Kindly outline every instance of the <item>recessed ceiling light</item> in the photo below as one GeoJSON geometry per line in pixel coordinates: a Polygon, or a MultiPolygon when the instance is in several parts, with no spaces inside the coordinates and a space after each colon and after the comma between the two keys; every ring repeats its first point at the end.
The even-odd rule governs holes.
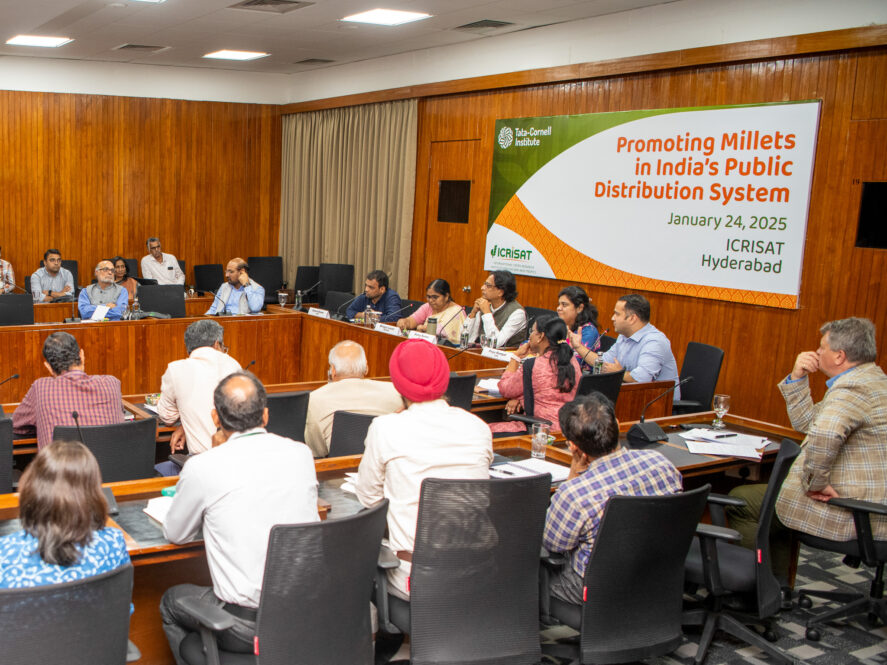
{"type": "Polygon", "coordinates": [[[40,36],[32,35],[18,35],[6,41],[6,44],[13,45],[44,47],[58,47],[73,41],[71,38],[63,37],[40,36]]]}
{"type": "Polygon", "coordinates": [[[431,15],[426,13],[410,12],[405,11],[375,8],[375,9],[345,17],[341,20],[345,21],[375,24],[379,25],[394,26],[424,19],[431,17],[431,15]]]}
{"type": "Polygon", "coordinates": [[[264,52],[257,52],[230,50],[222,50],[206,54],[202,57],[206,58],[232,60],[243,61],[252,60],[265,57],[271,54],[264,52]]]}

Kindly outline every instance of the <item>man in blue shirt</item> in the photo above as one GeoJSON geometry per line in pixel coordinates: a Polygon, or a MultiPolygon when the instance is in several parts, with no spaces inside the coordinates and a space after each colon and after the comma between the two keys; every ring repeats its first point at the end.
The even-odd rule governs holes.
{"type": "Polygon", "coordinates": [[[263,287],[249,278],[249,266],[243,258],[234,258],[227,264],[225,274],[227,281],[221,285],[217,292],[213,302],[206,314],[213,315],[222,312],[229,314],[241,315],[260,312],[264,304],[265,291],[263,287]]]}
{"type": "Polygon", "coordinates": [[[364,293],[355,299],[346,311],[346,318],[362,320],[368,304],[375,311],[381,312],[380,322],[396,322],[403,308],[400,298],[396,291],[389,289],[389,279],[387,274],[380,270],[375,270],[367,274],[364,293]]]}
{"type": "MultiPolygon", "coordinates": [[[[603,372],[613,372],[625,368],[624,382],[679,381],[679,373],[669,340],[665,335],[650,323],[650,303],[645,297],[637,294],[629,294],[622,297],[616,302],[612,318],[613,330],[620,335],[615,344],[601,356],[604,362],[603,372]]],[[[680,388],[674,390],[674,400],[680,400],[680,388]]]]}
{"type": "Polygon", "coordinates": [[[81,317],[85,319],[91,318],[97,307],[101,305],[108,306],[109,310],[104,316],[109,320],[120,320],[128,304],[128,293],[125,288],[115,283],[114,278],[114,267],[110,260],[101,260],[95,268],[96,283],[84,288],[79,295],[78,306],[81,317]]]}

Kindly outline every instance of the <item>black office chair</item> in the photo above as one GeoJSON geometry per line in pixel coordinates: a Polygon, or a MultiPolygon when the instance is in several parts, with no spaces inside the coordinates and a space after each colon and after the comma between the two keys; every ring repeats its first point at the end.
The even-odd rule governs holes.
{"type": "Polygon", "coordinates": [[[321,282],[318,288],[318,294],[320,306],[329,309],[327,298],[329,291],[344,292],[351,292],[354,288],[354,266],[349,264],[320,263],[318,270],[318,278],[321,282]]]}
{"type": "Polygon", "coordinates": [[[340,317],[345,318],[347,309],[346,304],[354,298],[354,294],[349,292],[328,291],[325,296],[325,303],[322,308],[329,310],[332,318],[340,317]]]}
{"type": "Polygon", "coordinates": [[[531,329],[534,322],[539,316],[548,316],[550,315],[557,316],[557,312],[553,310],[530,306],[524,306],[527,318],[527,331],[531,329]]]}
{"type": "Polygon", "coordinates": [[[319,266],[298,266],[295,279],[294,290],[303,292],[303,302],[308,302],[312,303],[319,302],[318,289],[317,283],[319,280],[319,266]]]}
{"type": "Polygon", "coordinates": [[[155,477],[156,423],[155,418],[149,418],[108,425],[92,426],[75,427],[61,426],[54,427],[53,440],[82,441],[97,459],[104,483],[155,477]]]}
{"type": "Polygon", "coordinates": [[[477,378],[477,374],[459,375],[454,373],[450,373],[449,382],[444,398],[448,401],[450,405],[461,408],[467,411],[471,410],[472,402],[477,378]]]}
{"type": "Polygon", "coordinates": [[[200,264],[194,266],[195,285],[195,289],[202,293],[211,292],[215,293],[224,280],[224,268],[222,264],[200,264]]]}
{"type": "Polygon", "coordinates": [[[304,433],[307,415],[310,391],[302,391],[298,392],[274,393],[267,394],[267,406],[269,413],[269,420],[266,428],[269,432],[292,439],[295,441],[304,442],[304,433]]]}
{"type": "Polygon", "coordinates": [[[681,399],[673,402],[673,414],[697,413],[710,410],[724,356],[724,351],[717,347],[696,342],[689,342],[687,348],[679,378],[683,380],[688,377],[693,377],[693,380],[681,386],[681,399]]]}
{"type": "Polygon", "coordinates": [[[599,352],[603,353],[607,351],[614,345],[617,340],[617,338],[606,335],[601,335],[599,339],[600,339],[600,343],[599,352]]]}
{"type": "Polygon", "coordinates": [[[0,294],[0,326],[23,325],[32,325],[34,322],[34,306],[32,294],[28,293],[14,294],[0,294]]]}
{"type": "Polygon", "coordinates": [[[187,278],[186,261],[177,258],[177,262],[182,272],[185,276],[185,279],[186,283],[188,282],[187,278]]]}
{"type": "Polygon", "coordinates": [[[250,278],[264,287],[265,291],[265,303],[278,303],[277,291],[284,287],[283,272],[283,261],[281,256],[252,256],[247,258],[250,278]]]}
{"type": "Polygon", "coordinates": [[[158,281],[152,278],[147,278],[135,277],[136,282],[140,285],[146,286],[157,285],[158,281]]]}
{"type": "Polygon", "coordinates": [[[130,563],[114,570],[79,580],[52,585],[0,590],[0,658],[5,663],[20,665],[46,665],[50,663],[63,663],[67,665],[95,665],[99,663],[124,663],[127,659],[130,615],[129,611],[133,584],[133,568],[130,563]]]}
{"type": "Polygon", "coordinates": [[[138,277],[139,269],[139,263],[138,259],[132,258],[123,258],[124,263],[126,264],[129,277],[136,279],[138,277]]]}
{"type": "Polygon", "coordinates": [[[184,291],[180,285],[174,284],[172,285],[139,285],[137,292],[142,312],[157,312],[168,315],[173,318],[182,318],[186,316],[184,291]]]}
{"type": "Polygon", "coordinates": [[[777,640],[771,619],[781,608],[781,585],[772,572],[770,552],[770,531],[776,500],[784,480],[793,462],[800,453],[800,447],[793,441],[783,439],[771,473],[761,508],[754,550],[726,542],[740,540],[739,532],[717,525],[722,519],[724,505],[744,505],[741,499],[713,494],[709,496],[713,525],[699,525],[699,538],[692,545],[686,561],[686,579],[688,583],[704,586],[708,593],[700,608],[684,612],[683,625],[702,625],[703,629],[695,659],[697,665],[703,662],[715,631],[720,629],[737,638],[764,651],[775,660],[789,664],[793,662],[790,656],[770,643],[777,640]],[[745,624],[764,625],[763,637],[745,624]],[[733,601],[729,605],[724,602],[729,597],[733,601]]]}
{"type": "Polygon", "coordinates": [[[385,530],[388,501],[384,500],[379,505],[349,517],[304,524],[274,526],[270,532],[256,627],[256,650],[260,656],[219,652],[213,631],[229,627],[234,619],[223,609],[189,598],[179,600],[179,609],[190,613],[201,625],[200,631],[189,634],[181,644],[180,653],[189,665],[241,664],[286,665],[301,663],[316,665],[372,665],[374,661],[369,603],[380,541],[385,530]]]}
{"type": "Polygon", "coordinates": [[[0,418],[0,494],[9,493],[13,491],[13,465],[14,461],[13,452],[13,441],[12,422],[11,418],[0,418]]]}
{"type": "Polygon", "coordinates": [[[835,541],[797,532],[799,540],[809,547],[845,555],[844,563],[856,569],[861,563],[876,570],[867,595],[855,592],[799,589],[799,605],[804,608],[812,608],[811,596],[841,603],[838,607],[813,615],[806,623],[806,638],[817,642],[821,636],[818,626],[837,619],[866,615],[870,625],[875,626],[879,618],[887,625],[887,600],[884,596],[884,567],[887,560],[887,540],[875,540],[871,523],[872,514],[887,518],[887,504],[840,498],[829,499],[828,504],[852,512],[857,536],[855,540],[845,542],[835,541]]]}
{"type": "MultiPolygon", "coordinates": [[[[542,623],[563,623],[580,632],[578,663],[621,663],[650,658],[671,652],[681,644],[684,564],[699,521],[703,515],[710,486],[706,485],[688,492],[661,496],[614,496],[607,503],[584,576],[586,601],[580,606],[550,595],[549,570],[571,564],[562,553],[543,557],[541,606],[542,623]]],[[[552,648],[545,645],[543,650],[546,654],[575,657],[576,646],[558,645],[552,648]]]]}
{"type": "Polygon", "coordinates": [[[613,372],[597,374],[583,374],[579,382],[576,395],[587,395],[594,391],[600,392],[608,398],[615,405],[621,390],[621,386],[624,378],[625,368],[617,372],[613,372]]]}
{"type": "Polygon", "coordinates": [[[539,591],[539,556],[543,527],[550,494],[550,474],[519,478],[463,480],[428,478],[422,481],[411,572],[409,602],[388,593],[388,580],[383,568],[377,576],[375,599],[381,629],[391,633],[409,632],[412,665],[436,664],[505,663],[512,665],[534,665],[541,660],[538,613],[539,591]]]}
{"type": "Polygon", "coordinates": [[[328,457],[339,457],[349,455],[363,454],[367,432],[371,423],[376,416],[371,414],[365,414],[346,411],[336,411],[333,416],[330,445],[328,457]]]}

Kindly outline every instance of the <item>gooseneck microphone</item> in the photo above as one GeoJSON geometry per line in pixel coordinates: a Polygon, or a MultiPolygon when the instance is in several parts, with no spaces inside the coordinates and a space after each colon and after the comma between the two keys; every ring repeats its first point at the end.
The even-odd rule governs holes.
{"type": "Polygon", "coordinates": [[[70,413],[75,423],[78,433],[81,442],[85,444],[83,433],[79,423],[79,413],[75,410],[70,413]]]}
{"type": "Polygon", "coordinates": [[[337,309],[335,313],[336,316],[342,316],[341,311],[343,307],[347,306],[363,294],[364,293],[359,293],[347,301],[341,304],[337,309]]]}
{"type": "Polygon", "coordinates": [[[629,430],[627,434],[627,438],[630,446],[642,446],[651,443],[668,440],[668,436],[657,423],[653,422],[649,423],[645,423],[645,413],[648,407],[658,400],[671,393],[680,386],[688,382],[693,380],[693,376],[688,376],[663,392],[645,405],[640,417],[639,422],[633,425],[629,430]]]}
{"type": "Polygon", "coordinates": [[[460,309],[443,324],[437,326],[436,334],[439,340],[441,337],[441,332],[445,329],[448,324],[458,317],[460,313],[464,313],[464,308],[460,307],[460,309]]]}
{"type": "Polygon", "coordinates": [[[19,377],[19,373],[15,373],[0,382],[0,386],[11,380],[20,378],[19,377]]]}
{"type": "Polygon", "coordinates": [[[243,367],[244,371],[249,371],[250,367],[251,367],[256,364],[256,360],[254,358],[244,369],[243,367]]]}
{"type": "Polygon", "coordinates": [[[10,285],[15,288],[19,289],[24,293],[31,294],[31,291],[28,290],[12,281],[5,281],[5,283],[10,285]]]}

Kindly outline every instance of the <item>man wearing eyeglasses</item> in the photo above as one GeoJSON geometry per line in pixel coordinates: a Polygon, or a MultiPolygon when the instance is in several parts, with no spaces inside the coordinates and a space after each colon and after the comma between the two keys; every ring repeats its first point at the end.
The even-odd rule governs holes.
{"type": "Polygon", "coordinates": [[[10,293],[15,286],[15,278],[13,268],[9,262],[0,258],[0,293],[10,293]]]}
{"type": "Polygon", "coordinates": [[[149,253],[140,260],[142,278],[156,279],[158,284],[163,285],[177,284],[184,285],[185,277],[174,254],[162,253],[161,241],[155,237],[150,237],[146,243],[149,253]]]}
{"type": "Polygon", "coordinates": [[[101,260],[95,268],[96,283],[92,284],[81,291],[78,302],[80,316],[85,319],[92,317],[97,307],[102,305],[110,307],[104,318],[111,320],[120,320],[128,304],[128,293],[126,289],[115,283],[113,264],[107,260],[101,260]]]}
{"type": "Polygon", "coordinates": [[[526,312],[516,299],[517,293],[514,275],[508,270],[497,270],[490,273],[481,288],[482,294],[475,302],[469,318],[469,340],[476,341],[482,333],[488,339],[495,338],[495,346],[499,348],[517,346],[526,340],[527,326],[526,312]]]}

